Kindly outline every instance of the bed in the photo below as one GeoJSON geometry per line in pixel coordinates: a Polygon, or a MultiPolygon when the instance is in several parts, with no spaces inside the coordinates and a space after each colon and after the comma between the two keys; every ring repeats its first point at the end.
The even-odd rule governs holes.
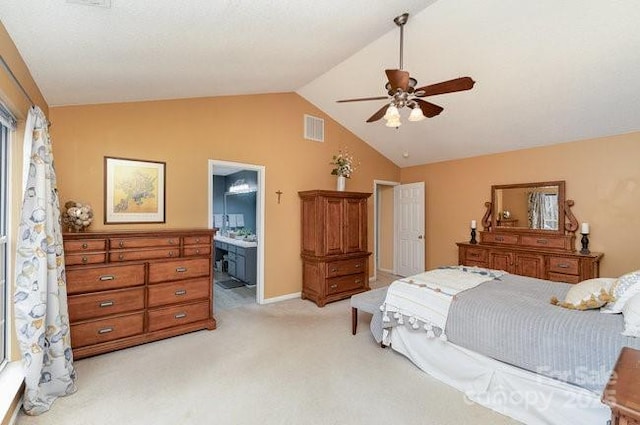
{"type": "Polygon", "coordinates": [[[527,277],[476,267],[454,266],[437,269],[395,281],[390,286],[380,313],[374,316],[370,327],[376,339],[407,357],[423,370],[438,379],[462,391],[468,399],[528,424],[603,424],[610,418],[610,409],[599,401],[622,346],[640,347],[640,339],[621,335],[625,323],[620,314],[601,314],[599,310],[575,311],[552,305],[549,301],[552,296],[562,299],[572,285],[527,277]]]}

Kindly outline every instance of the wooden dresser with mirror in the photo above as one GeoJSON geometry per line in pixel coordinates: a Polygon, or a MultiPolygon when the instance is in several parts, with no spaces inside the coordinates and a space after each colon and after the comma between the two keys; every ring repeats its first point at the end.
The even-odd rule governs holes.
{"type": "Polygon", "coordinates": [[[576,250],[575,232],[578,228],[578,223],[570,209],[574,202],[565,198],[565,181],[544,182],[502,185],[493,185],[491,191],[491,201],[485,204],[487,209],[482,221],[484,230],[480,232],[479,243],[463,242],[458,243],[459,257],[459,264],[504,270],[510,273],[548,280],[575,284],[583,280],[599,277],[599,264],[604,254],[593,252],[583,254],[576,250]]]}

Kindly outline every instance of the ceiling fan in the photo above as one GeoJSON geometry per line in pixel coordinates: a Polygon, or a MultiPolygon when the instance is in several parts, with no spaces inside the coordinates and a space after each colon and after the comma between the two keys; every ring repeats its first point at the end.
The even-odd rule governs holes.
{"type": "Polygon", "coordinates": [[[409,117],[409,121],[419,121],[427,117],[435,117],[443,111],[442,107],[426,101],[420,98],[429,96],[468,90],[474,86],[475,81],[469,77],[462,77],[438,83],[416,88],[417,80],[410,77],[409,72],[403,70],[403,28],[407,21],[409,14],[405,13],[394,18],[394,23],[400,27],[400,63],[399,69],[389,69],[385,70],[388,82],[384,85],[388,96],[362,98],[338,100],[337,103],[378,100],[387,99],[387,103],[370,117],[367,122],[375,122],[384,117],[387,121],[386,126],[398,128],[401,124],[399,109],[406,106],[412,109],[409,117]]]}

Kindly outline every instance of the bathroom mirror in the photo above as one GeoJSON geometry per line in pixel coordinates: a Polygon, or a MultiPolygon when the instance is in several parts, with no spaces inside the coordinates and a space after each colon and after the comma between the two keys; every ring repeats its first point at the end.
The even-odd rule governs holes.
{"type": "Polygon", "coordinates": [[[539,232],[564,233],[565,228],[564,223],[565,213],[564,209],[565,201],[565,181],[552,181],[550,182],[543,182],[501,185],[492,185],[492,227],[497,230],[527,230],[539,232]]]}

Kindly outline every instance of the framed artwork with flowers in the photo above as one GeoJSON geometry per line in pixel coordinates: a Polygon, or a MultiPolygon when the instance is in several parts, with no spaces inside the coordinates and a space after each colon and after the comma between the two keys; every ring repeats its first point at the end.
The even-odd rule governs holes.
{"type": "Polygon", "coordinates": [[[112,157],[104,157],[104,198],[105,211],[104,224],[141,223],[165,223],[165,175],[166,163],[162,162],[112,157]]]}

